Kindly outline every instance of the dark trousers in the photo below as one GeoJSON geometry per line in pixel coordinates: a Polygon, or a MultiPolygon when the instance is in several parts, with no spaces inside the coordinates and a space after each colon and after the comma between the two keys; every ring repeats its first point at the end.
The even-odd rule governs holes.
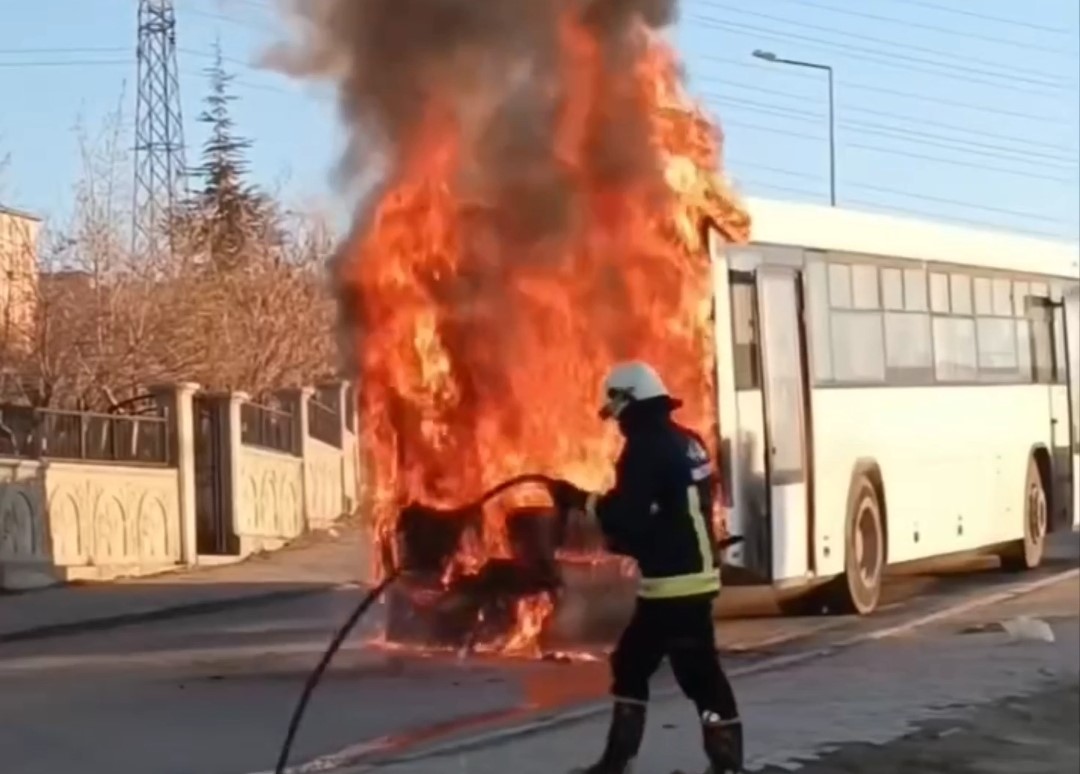
{"type": "Polygon", "coordinates": [[[638,599],[631,619],[611,657],[613,681],[612,692],[615,698],[643,702],[649,700],[649,682],[665,656],[669,659],[675,677],[682,691],[696,706],[699,713],[717,713],[723,721],[738,718],[738,711],[731,685],[722,669],[717,653],[712,609],[713,595],[695,597],[668,599],[638,599]]]}

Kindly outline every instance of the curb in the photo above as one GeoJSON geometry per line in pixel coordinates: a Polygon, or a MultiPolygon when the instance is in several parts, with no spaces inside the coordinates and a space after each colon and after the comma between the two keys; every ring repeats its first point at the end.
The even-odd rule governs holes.
{"type": "MultiPolygon", "coordinates": [[[[467,752],[571,725],[609,712],[609,702],[605,700],[590,703],[573,709],[541,716],[515,725],[471,735],[409,752],[395,753],[392,740],[376,740],[352,746],[334,754],[326,755],[287,769],[288,774],[363,774],[386,767],[467,752]]],[[[856,646],[908,633],[931,624],[1032,593],[1041,589],[1080,577],[1080,568],[1072,568],[1061,572],[1002,591],[974,597],[895,625],[854,635],[827,646],[772,657],[729,671],[729,677],[746,677],[765,672],[781,670],[807,662],[833,656],[856,646]]],[[[679,696],[679,689],[673,686],[654,691],[654,699],[663,700],[679,696]]]]}
{"type": "Polygon", "coordinates": [[[0,644],[5,644],[41,640],[76,634],[114,629],[140,624],[211,614],[241,607],[251,607],[299,598],[341,588],[349,588],[352,584],[328,584],[302,588],[271,591],[208,601],[175,604],[134,612],[39,626],[0,634],[0,644]]]}

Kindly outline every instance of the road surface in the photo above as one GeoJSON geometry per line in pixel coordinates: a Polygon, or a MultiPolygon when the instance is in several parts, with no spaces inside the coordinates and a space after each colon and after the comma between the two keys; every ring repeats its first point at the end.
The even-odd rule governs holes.
{"type": "MultiPolygon", "coordinates": [[[[356,592],[340,591],[220,613],[97,632],[0,645],[0,747],[5,774],[247,774],[271,768],[299,689],[332,632],[356,601],[356,592]]],[[[296,747],[294,760],[307,760],[389,736],[404,739],[511,716],[601,698],[608,680],[603,662],[574,664],[481,659],[464,662],[445,656],[419,658],[368,646],[378,622],[373,619],[349,644],[316,695],[296,747]]],[[[1017,579],[998,573],[911,575],[890,582],[882,612],[871,619],[757,617],[722,621],[720,629],[728,666],[738,666],[794,646],[799,637],[826,643],[875,626],[884,626],[1017,579]]],[[[754,595],[731,591],[731,607],[739,614],[753,613],[754,595]]],[[[1062,570],[1062,562],[1052,563],[1031,578],[1062,570]]]]}

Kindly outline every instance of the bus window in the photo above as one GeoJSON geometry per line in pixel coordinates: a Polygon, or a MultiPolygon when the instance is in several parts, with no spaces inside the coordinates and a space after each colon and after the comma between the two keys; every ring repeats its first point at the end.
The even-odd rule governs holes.
{"type": "Polygon", "coordinates": [[[991,281],[988,277],[976,277],[973,282],[974,302],[975,314],[982,316],[991,316],[993,312],[991,281]]]}
{"type": "Polygon", "coordinates": [[[757,309],[755,299],[754,285],[748,282],[732,282],[731,289],[734,373],[736,390],[760,389],[760,380],[757,309]]]}
{"type": "Polygon", "coordinates": [[[953,314],[962,315],[971,315],[973,311],[971,288],[971,278],[964,274],[955,273],[950,276],[950,310],[953,314]]]}
{"type": "Polygon", "coordinates": [[[1064,304],[1054,309],[1054,339],[1056,374],[1056,381],[1061,384],[1068,384],[1068,375],[1066,346],[1065,313],[1064,304]]]}
{"type": "Polygon", "coordinates": [[[993,316],[1005,317],[1009,317],[1013,316],[1013,306],[1011,296],[1011,285],[1009,279],[994,279],[992,283],[992,302],[991,307],[993,316]]]}
{"type": "Polygon", "coordinates": [[[880,308],[878,284],[878,271],[875,265],[856,264],[851,267],[852,281],[852,307],[861,310],[875,310],[880,308]]]}
{"type": "Polygon", "coordinates": [[[930,299],[931,311],[937,314],[948,314],[950,310],[948,276],[944,274],[936,273],[930,274],[930,299]]]}
{"type": "Polygon", "coordinates": [[[936,378],[940,381],[949,382],[974,382],[978,376],[975,319],[968,317],[934,317],[933,322],[933,334],[936,378]]]}
{"type": "Polygon", "coordinates": [[[1026,306],[1025,308],[1026,299],[1030,292],[1029,282],[1013,282],[1013,291],[1014,315],[1019,318],[1026,317],[1026,306]]]}
{"type": "Polygon", "coordinates": [[[882,268],[881,275],[882,304],[884,309],[894,311],[902,311],[904,307],[904,290],[903,275],[900,269],[892,268],[882,268]]]}
{"type": "Polygon", "coordinates": [[[929,312],[927,293],[927,282],[925,270],[920,269],[904,269],[904,309],[913,312],[929,312]]]}
{"type": "Polygon", "coordinates": [[[846,264],[829,263],[828,268],[829,302],[830,307],[836,309],[852,309],[852,290],[851,267],[846,264]]]}
{"type": "Polygon", "coordinates": [[[832,370],[831,347],[829,339],[829,303],[827,265],[819,260],[812,260],[807,263],[805,272],[807,307],[810,343],[815,381],[824,382],[832,379],[832,370]]]}
{"type": "Polygon", "coordinates": [[[890,384],[908,385],[925,383],[930,380],[933,370],[933,359],[930,318],[926,313],[886,312],[884,318],[887,376],[890,384]]]}
{"type": "Polygon", "coordinates": [[[1034,368],[1032,360],[1032,337],[1030,321],[1026,319],[1016,319],[1017,361],[1020,382],[1029,383],[1034,382],[1034,368]]]}
{"type": "Polygon", "coordinates": [[[978,351],[978,365],[981,376],[993,381],[1004,379],[1014,381],[1018,378],[1018,364],[1016,332],[1013,318],[980,317],[977,321],[978,351]]]}

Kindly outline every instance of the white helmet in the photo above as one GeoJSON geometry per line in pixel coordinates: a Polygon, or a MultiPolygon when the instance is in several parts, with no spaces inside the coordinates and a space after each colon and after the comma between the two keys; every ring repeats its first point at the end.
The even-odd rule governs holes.
{"type": "Polygon", "coordinates": [[[668,390],[656,370],[646,363],[639,361],[630,361],[615,365],[609,372],[603,383],[603,403],[600,413],[601,418],[606,419],[617,418],[627,406],[634,402],[663,397],[670,397],[668,390]]]}

